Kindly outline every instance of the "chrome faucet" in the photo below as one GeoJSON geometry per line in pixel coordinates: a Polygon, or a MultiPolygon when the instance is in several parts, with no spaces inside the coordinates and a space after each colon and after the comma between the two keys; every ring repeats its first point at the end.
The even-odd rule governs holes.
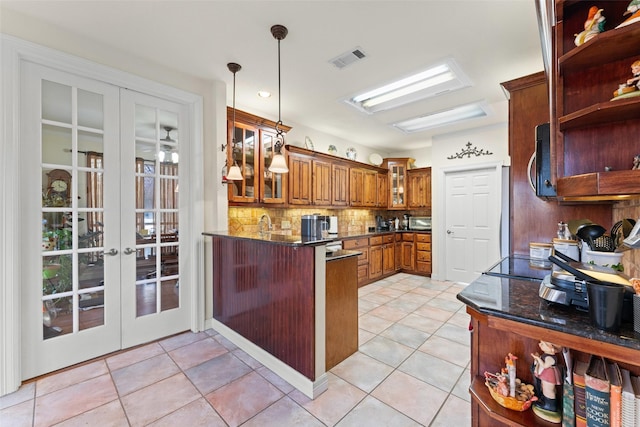
{"type": "Polygon", "coordinates": [[[259,229],[259,233],[261,234],[265,233],[264,226],[265,228],[265,220],[266,222],[266,232],[270,232],[272,229],[272,224],[271,219],[267,213],[265,213],[260,216],[258,223],[259,229]]]}

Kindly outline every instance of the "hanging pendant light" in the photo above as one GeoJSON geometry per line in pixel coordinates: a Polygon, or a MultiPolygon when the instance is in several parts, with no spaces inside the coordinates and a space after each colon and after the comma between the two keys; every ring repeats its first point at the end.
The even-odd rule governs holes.
{"type": "Polygon", "coordinates": [[[281,115],[281,88],[280,65],[280,41],[284,39],[288,33],[287,28],[282,25],[275,25],[271,27],[271,32],[273,36],[278,42],[278,107],[279,111],[278,116],[278,121],[276,124],[276,134],[274,148],[274,155],[270,166],[269,167],[269,171],[273,173],[288,173],[289,171],[282,150],[284,146],[284,135],[281,128],[282,124],[281,115]]]}
{"type": "Polygon", "coordinates": [[[229,169],[226,178],[227,181],[239,181],[243,180],[243,177],[240,168],[237,164],[235,157],[235,144],[236,110],[235,106],[236,92],[236,74],[241,68],[240,64],[234,63],[228,63],[227,66],[229,70],[233,73],[233,103],[232,136],[232,143],[231,152],[232,156],[233,164],[229,169]]]}

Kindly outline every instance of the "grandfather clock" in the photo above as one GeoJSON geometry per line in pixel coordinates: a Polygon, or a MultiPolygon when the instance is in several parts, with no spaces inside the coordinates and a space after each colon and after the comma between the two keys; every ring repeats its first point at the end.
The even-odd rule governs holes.
{"type": "Polygon", "coordinates": [[[71,175],[68,171],[60,169],[55,169],[47,173],[48,178],[47,193],[47,197],[51,198],[57,196],[66,202],[70,199],[71,193],[71,175]]]}

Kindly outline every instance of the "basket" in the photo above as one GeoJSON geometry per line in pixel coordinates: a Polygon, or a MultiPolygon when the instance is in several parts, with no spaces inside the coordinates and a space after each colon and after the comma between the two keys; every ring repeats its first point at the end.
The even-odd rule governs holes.
{"type": "Polygon", "coordinates": [[[502,406],[508,409],[522,412],[528,410],[531,406],[534,401],[538,400],[536,396],[532,396],[529,400],[525,401],[521,401],[513,397],[504,396],[496,392],[492,386],[490,385],[488,381],[485,381],[485,385],[486,385],[493,399],[502,406]]]}

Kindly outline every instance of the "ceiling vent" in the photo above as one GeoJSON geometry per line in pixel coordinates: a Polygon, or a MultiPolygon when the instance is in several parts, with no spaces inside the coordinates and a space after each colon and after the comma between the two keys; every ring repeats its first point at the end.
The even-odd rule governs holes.
{"type": "Polygon", "coordinates": [[[339,69],[342,69],[351,64],[362,59],[366,58],[366,55],[360,47],[357,47],[345,53],[344,53],[333,59],[329,61],[331,63],[339,69]]]}

